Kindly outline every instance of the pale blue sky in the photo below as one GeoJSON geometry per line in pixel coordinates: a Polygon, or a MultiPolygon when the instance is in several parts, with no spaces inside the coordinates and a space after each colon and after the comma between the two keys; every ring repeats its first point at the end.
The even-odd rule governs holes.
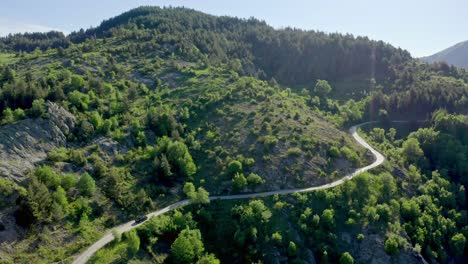
{"type": "Polygon", "coordinates": [[[5,0],[1,2],[0,15],[0,36],[13,32],[30,31],[42,31],[53,29],[68,32],[97,25],[103,20],[119,14],[132,8],[143,5],[171,6],[183,6],[193,8],[208,13],[218,15],[227,15],[247,18],[252,16],[265,21],[276,28],[289,26],[298,28],[319,30],[329,32],[351,33],[355,35],[365,35],[371,38],[385,41],[409,51],[416,57],[429,55],[447,47],[462,41],[468,40],[468,1],[464,0],[314,0],[233,0],[227,1],[215,0],[66,0],[5,0]]]}

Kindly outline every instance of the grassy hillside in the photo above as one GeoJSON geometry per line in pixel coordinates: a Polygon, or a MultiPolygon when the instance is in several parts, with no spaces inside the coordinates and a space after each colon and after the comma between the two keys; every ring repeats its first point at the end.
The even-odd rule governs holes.
{"type": "MultiPolygon", "coordinates": [[[[206,201],[206,195],[240,193],[317,185],[336,180],[351,170],[371,162],[370,154],[357,145],[347,132],[348,125],[370,119],[378,119],[387,124],[389,119],[402,117],[418,119],[429,116],[438,108],[446,108],[448,121],[452,119],[450,113],[465,113],[467,108],[467,71],[441,64],[426,65],[412,59],[406,51],[363,37],[288,29],[276,30],[258,20],[210,16],[190,9],[141,7],[105,21],[98,27],[76,32],[66,37],[58,33],[17,35],[1,39],[0,70],[0,96],[1,124],[11,126],[33,119],[47,121],[50,116],[45,101],[53,102],[76,117],[75,129],[67,134],[66,145],[51,151],[17,182],[0,177],[0,233],[8,231],[0,236],[0,258],[8,262],[23,263],[70,261],[74,255],[96,240],[104,231],[139,215],[181,199],[195,190],[199,201],[206,201]]],[[[107,262],[119,258],[160,262],[173,259],[188,262],[217,263],[213,253],[224,261],[233,252],[235,262],[268,260],[278,256],[287,261],[315,259],[337,262],[347,250],[354,255],[361,251],[350,246],[363,240],[381,255],[380,261],[387,261],[394,256],[404,262],[413,248],[425,246],[423,255],[438,261],[459,256],[462,238],[451,229],[438,239],[426,240],[415,235],[415,230],[399,225],[417,221],[398,211],[406,206],[403,199],[432,192],[416,189],[402,190],[409,180],[400,177],[399,168],[405,176],[412,160],[411,152],[400,154],[401,142],[393,139],[387,142],[402,160],[333,190],[291,197],[202,206],[198,205],[151,222],[151,230],[131,232],[96,256],[96,262],[107,262]],[[195,252],[186,260],[184,250],[192,248],[195,252]],[[370,233],[371,241],[361,237],[370,233]]],[[[450,155],[450,161],[458,160],[456,169],[439,167],[440,156],[426,164],[417,164],[429,176],[433,170],[451,170],[442,177],[450,177],[452,195],[459,186],[465,157],[450,155]]],[[[464,212],[467,204],[461,200],[443,215],[459,214],[454,225],[465,231],[464,212]]],[[[363,256],[361,262],[370,261],[363,256]]]]}

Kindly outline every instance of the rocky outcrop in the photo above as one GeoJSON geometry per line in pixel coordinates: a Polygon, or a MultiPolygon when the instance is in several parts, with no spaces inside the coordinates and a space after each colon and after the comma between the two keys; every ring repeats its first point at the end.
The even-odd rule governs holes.
{"type": "Polygon", "coordinates": [[[51,102],[47,102],[46,107],[48,118],[27,119],[11,124],[0,127],[0,177],[6,177],[18,182],[24,179],[26,171],[32,169],[36,163],[45,159],[49,151],[57,147],[66,145],[67,139],[67,135],[73,130],[76,120],[74,116],[60,106],[51,102]]]}
{"type": "Polygon", "coordinates": [[[420,254],[416,252],[407,246],[402,247],[399,251],[399,253],[393,256],[389,255],[385,252],[384,245],[385,238],[378,234],[365,234],[365,238],[361,241],[358,241],[348,233],[344,232],[340,234],[341,240],[350,252],[354,258],[359,263],[377,264],[392,263],[424,264],[427,263],[420,254]]]}

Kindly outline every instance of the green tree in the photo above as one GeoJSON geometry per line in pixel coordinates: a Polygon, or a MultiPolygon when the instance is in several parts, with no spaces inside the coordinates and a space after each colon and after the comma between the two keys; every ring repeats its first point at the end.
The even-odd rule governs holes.
{"type": "Polygon", "coordinates": [[[220,260],[216,258],[217,257],[213,254],[206,254],[200,258],[196,263],[197,264],[220,264],[220,260]]]}
{"type": "Polygon", "coordinates": [[[190,198],[194,197],[196,190],[196,189],[193,183],[191,182],[186,182],[184,185],[183,190],[184,194],[188,197],[190,198]]]}
{"type": "Polygon", "coordinates": [[[461,233],[456,233],[450,240],[450,246],[452,251],[454,255],[459,256],[463,255],[466,243],[466,239],[464,235],[461,233]]]}
{"type": "Polygon", "coordinates": [[[415,138],[409,138],[403,143],[402,148],[402,152],[407,161],[411,163],[416,163],[420,161],[420,160],[424,155],[424,153],[420,146],[420,145],[419,141],[415,138]]]}
{"type": "Polygon", "coordinates": [[[250,186],[253,187],[258,186],[256,185],[264,184],[266,181],[261,177],[258,174],[252,173],[251,172],[247,178],[247,181],[250,186]]]}
{"type": "Polygon", "coordinates": [[[93,111],[90,116],[89,122],[94,126],[95,131],[100,131],[103,125],[103,121],[101,116],[97,111],[93,111]]]}
{"type": "Polygon", "coordinates": [[[63,208],[65,209],[67,207],[68,203],[68,202],[65,190],[60,186],[59,185],[53,195],[53,200],[63,208]]]}
{"type": "Polygon", "coordinates": [[[171,246],[171,252],[173,256],[176,263],[194,263],[196,259],[200,257],[204,251],[204,247],[203,243],[201,239],[201,232],[197,229],[191,230],[187,228],[181,231],[176,239],[171,246]]]}
{"type": "Polygon", "coordinates": [[[396,238],[392,237],[390,237],[385,241],[384,248],[386,253],[390,255],[396,255],[399,251],[399,244],[396,238]]]}
{"type": "Polygon", "coordinates": [[[7,108],[3,111],[2,122],[0,123],[4,124],[8,124],[13,123],[15,119],[13,113],[13,112],[10,108],[7,108]]]}
{"type": "Polygon", "coordinates": [[[322,212],[322,216],[320,217],[321,221],[325,226],[325,227],[330,228],[334,227],[335,223],[334,216],[335,214],[333,209],[326,209],[322,212]]]}
{"type": "Polygon", "coordinates": [[[46,165],[45,165],[36,169],[35,173],[34,174],[40,182],[44,183],[47,187],[51,188],[55,188],[59,185],[61,180],[60,179],[59,175],[50,167],[46,165]]]}
{"type": "Polygon", "coordinates": [[[85,172],[80,178],[77,185],[78,185],[79,190],[85,195],[90,196],[95,192],[95,188],[96,188],[94,179],[87,173],[85,172]]]}
{"type": "Polygon", "coordinates": [[[183,190],[187,197],[191,199],[192,203],[197,204],[206,204],[210,202],[209,198],[209,194],[203,187],[199,187],[196,192],[195,186],[191,182],[187,182],[184,186],[183,190]]]}
{"type": "Polygon", "coordinates": [[[133,256],[139,251],[140,247],[140,239],[137,232],[134,230],[130,230],[132,231],[127,232],[124,234],[125,240],[127,243],[127,251],[130,256],[133,256]]]}
{"type": "Polygon", "coordinates": [[[235,188],[239,190],[242,189],[246,184],[247,186],[247,180],[244,175],[243,173],[236,173],[233,179],[232,178],[232,182],[234,186],[234,188],[235,188]]]}
{"type": "Polygon", "coordinates": [[[209,194],[203,187],[199,187],[197,190],[195,197],[191,200],[193,200],[193,203],[200,204],[206,204],[210,202],[209,198],[209,194]]]}
{"type": "Polygon", "coordinates": [[[196,166],[190,154],[186,145],[182,142],[176,141],[178,142],[169,143],[167,150],[167,158],[171,164],[175,164],[183,176],[191,178],[196,172],[196,166]]]}
{"type": "Polygon", "coordinates": [[[328,82],[329,81],[323,80],[317,80],[314,90],[315,93],[321,97],[325,97],[327,95],[331,92],[332,88],[328,82]]]}
{"type": "Polygon", "coordinates": [[[37,99],[33,101],[31,109],[30,108],[29,112],[32,117],[41,117],[45,115],[46,111],[45,107],[45,103],[44,99],[37,99]]]}
{"type": "Polygon", "coordinates": [[[29,207],[30,207],[34,217],[40,222],[47,223],[51,222],[52,218],[52,203],[53,201],[50,193],[46,185],[40,182],[33,177],[28,184],[28,194],[27,198],[29,207]]]}
{"type": "Polygon", "coordinates": [[[344,252],[346,253],[343,253],[339,260],[339,264],[352,264],[354,263],[354,259],[350,253],[348,252],[344,252]]]}
{"type": "Polygon", "coordinates": [[[287,251],[288,255],[292,257],[296,256],[298,252],[296,244],[292,241],[290,241],[288,247],[287,251]]]}
{"type": "Polygon", "coordinates": [[[233,175],[237,173],[241,173],[242,171],[242,163],[236,160],[232,160],[228,165],[228,173],[232,175],[233,175]]]}

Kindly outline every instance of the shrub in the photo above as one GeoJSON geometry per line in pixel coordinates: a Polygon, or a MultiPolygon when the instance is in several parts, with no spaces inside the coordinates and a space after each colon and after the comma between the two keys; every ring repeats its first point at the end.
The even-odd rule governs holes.
{"type": "Polygon", "coordinates": [[[258,185],[266,183],[265,182],[265,180],[257,174],[253,173],[250,173],[248,177],[247,176],[247,181],[249,185],[254,186],[258,185]]]}
{"type": "Polygon", "coordinates": [[[86,157],[85,156],[83,151],[79,150],[70,150],[69,155],[70,162],[74,163],[75,165],[79,165],[81,166],[86,165],[87,161],[86,157]]]}
{"type": "Polygon", "coordinates": [[[300,148],[296,147],[292,147],[294,148],[289,148],[286,153],[287,156],[290,157],[296,157],[300,156],[302,152],[300,148]]]}
{"type": "Polygon", "coordinates": [[[275,136],[271,135],[267,135],[259,139],[260,143],[261,141],[265,147],[270,148],[274,147],[278,142],[278,140],[275,136]]]}
{"type": "Polygon", "coordinates": [[[87,173],[84,173],[80,178],[78,182],[78,187],[83,194],[89,196],[90,196],[95,192],[95,188],[96,188],[94,179],[87,173]]]}
{"type": "Polygon", "coordinates": [[[386,253],[390,255],[396,255],[399,251],[399,246],[398,242],[395,237],[390,237],[385,241],[384,248],[386,253]]]}
{"type": "Polygon", "coordinates": [[[339,260],[339,264],[352,264],[354,263],[354,259],[350,253],[348,252],[344,252],[339,260]]]}
{"type": "Polygon", "coordinates": [[[65,161],[69,159],[69,154],[67,149],[63,147],[59,147],[50,151],[47,155],[47,159],[54,162],[61,162],[65,161]]]}
{"type": "Polygon", "coordinates": [[[272,237],[272,239],[275,243],[280,244],[282,241],[282,236],[280,232],[275,232],[274,234],[273,232],[271,239],[272,237]]]}
{"type": "Polygon", "coordinates": [[[40,182],[44,183],[47,187],[52,188],[56,188],[60,183],[60,179],[59,175],[55,173],[55,171],[50,167],[45,165],[38,168],[37,169],[34,174],[40,182]]]}
{"type": "Polygon", "coordinates": [[[328,153],[329,157],[333,158],[337,158],[341,156],[341,152],[340,151],[336,146],[332,146],[328,151],[328,153]]]}
{"type": "Polygon", "coordinates": [[[241,189],[247,184],[247,180],[244,175],[245,174],[240,173],[236,173],[232,181],[233,184],[236,189],[241,189]]]}
{"type": "Polygon", "coordinates": [[[236,174],[237,173],[241,173],[243,168],[242,167],[242,163],[240,161],[234,160],[228,164],[228,173],[232,175],[236,174]]]}

